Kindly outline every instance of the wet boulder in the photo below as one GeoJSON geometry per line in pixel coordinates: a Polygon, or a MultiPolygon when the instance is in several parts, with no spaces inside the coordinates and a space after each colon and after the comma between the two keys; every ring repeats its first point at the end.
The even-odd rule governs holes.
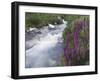
{"type": "Polygon", "coordinates": [[[49,30],[53,30],[56,29],[55,25],[49,24],[48,23],[48,28],[49,30]]]}

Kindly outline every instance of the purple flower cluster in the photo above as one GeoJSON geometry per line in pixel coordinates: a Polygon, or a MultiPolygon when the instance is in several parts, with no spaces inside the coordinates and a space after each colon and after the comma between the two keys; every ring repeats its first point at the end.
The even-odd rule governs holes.
{"type": "Polygon", "coordinates": [[[84,27],[88,27],[89,23],[90,22],[86,21],[82,20],[83,21],[79,21],[75,22],[74,29],[75,30],[71,33],[68,33],[67,31],[66,38],[65,43],[66,41],[64,49],[64,54],[66,61],[66,65],[68,66],[73,65],[73,58],[77,57],[75,58],[78,59],[80,58],[78,56],[77,58],[78,49],[79,45],[78,47],[78,34],[83,28],[84,27]],[[69,47],[70,39],[71,37],[72,39],[70,40],[73,40],[73,44],[74,44],[72,48],[69,47]]]}

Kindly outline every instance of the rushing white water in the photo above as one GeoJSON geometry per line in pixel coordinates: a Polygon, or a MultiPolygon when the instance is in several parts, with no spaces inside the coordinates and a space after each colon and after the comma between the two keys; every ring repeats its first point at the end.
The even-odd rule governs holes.
{"type": "Polygon", "coordinates": [[[60,25],[56,25],[56,26],[52,28],[48,27],[41,27],[43,28],[36,30],[39,32],[34,31],[30,33],[32,33],[32,37],[30,34],[27,36],[31,36],[32,39],[30,40],[26,40],[26,53],[25,66],[26,68],[41,67],[48,67],[59,66],[61,63],[61,56],[63,53],[63,42],[62,33],[66,26],[66,24],[62,24],[60,25]],[[33,35],[34,34],[36,35],[33,35]]]}

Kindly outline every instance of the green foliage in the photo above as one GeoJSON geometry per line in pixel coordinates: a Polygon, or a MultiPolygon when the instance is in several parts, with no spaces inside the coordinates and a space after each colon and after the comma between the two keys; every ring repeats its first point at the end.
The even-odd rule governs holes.
{"type": "Polygon", "coordinates": [[[51,17],[48,21],[49,23],[53,24],[57,23],[55,24],[61,24],[62,22],[62,21],[54,17],[54,18],[51,17]]]}
{"type": "Polygon", "coordinates": [[[59,18],[58,20],[58,16],[61,17],[61,14],[55,14],[41,13],[31,13],[27,12],[29,13],[26,12],[25,17],[25,21],[26,29],[28,29],[30,27],[41,27],[47,25],[48,23],[55,24],[56,23],[57,24],[61,24],[62,22],[59,18]]]}
{"type": "MultiPolygon", "coordinates": [[[[78,21],[87,20],[89,21],[89,16],[84,15],[80,16],[82,15],[67,15],[64,17],[66,21],[68,21],[67,27],[65,29],[63,33],[63,35],[64,41],[65,41],[67,33],[72,33],[73,32],[75,27],[75,23],[78,21]]],[[[79,37],[83,37],[81,36],[84,35],[84,31],[82,30],[81,32],[80,30],[79,37]]],[[[86,31],[88,31],[87,29],[86,31]]]]}
{"type": "Polygon", "coordinates": [[[81,38],[82,38],[86,35],[85,34],[84,30],[80,30],[79,34],[78,32],[78,37],[81,38]]]}
{"type": "MultiPolygon", "coordinates": [[[[77,32],[74,30],[79,27],[80,27],[80,26],[81,22],[85,23],[81,26],[83,26],[81,30],[78,32],[77,31],[78,35],[78,45],[77,43],[78,47],[77,45],[76,55],[73,57],[72,58],[70,61],[71,61],[71,65],[85,65],[89,64],[89,16],[75,16],[77,17],[73,16],[74,17],[70,16],[72,17],[69,16],[70,20],[69,18],[69,22],[63,33],[64,42],[66,45],[67,43],[69,48],[73,48],[74,43],[73,42],[74,38],[73,40],[72,37],[71,38],[73,32],[77,32]],[[69,42],[66,40],[67,36],[67,34],[70,35],[70,39],[69,42]],[[78,24],[79,22],[80,24],[78,24]]],[[[69,55],[71,54],[74,55],[72,53],[69,53],[69,55]]],[[[71,51],[70,49],[69,51],[71,51]]]]}
{"type": "Polygon", "coordinates": [[[61,65],[59,66],[65,66],[66,64],[66,60],[64,54],[62,54],[61,59],[61,65]]]}
{"type": "Polygon", "coordinates": [[[69,43],[69,48],[73,48],[74,46],[74,42],[72,36],[69,43]]]}

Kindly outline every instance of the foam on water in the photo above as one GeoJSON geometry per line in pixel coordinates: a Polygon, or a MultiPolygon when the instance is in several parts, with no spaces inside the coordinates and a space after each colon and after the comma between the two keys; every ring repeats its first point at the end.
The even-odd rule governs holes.
{"type": "MultiPolygon", "coordinates": [[[[34,44],[31,48],[27,49],[26,48],[26,53],[25,66],[26,68],[41,67],[51,67],[60,65],[61,56],[63,52],[63,42],[62,33],[66,26],[66,24],[60,24],[62,25],[58,25],[57,24],[56,29],[49,30],[48,27],[44,27],[38,30],[42,31],[41,32],[41,34],[36,34],[36,36],[32,38],[32,40],[28,43],[34,44]]],[[[28,42],[27,40],[26,42],[28,42]]]]}

